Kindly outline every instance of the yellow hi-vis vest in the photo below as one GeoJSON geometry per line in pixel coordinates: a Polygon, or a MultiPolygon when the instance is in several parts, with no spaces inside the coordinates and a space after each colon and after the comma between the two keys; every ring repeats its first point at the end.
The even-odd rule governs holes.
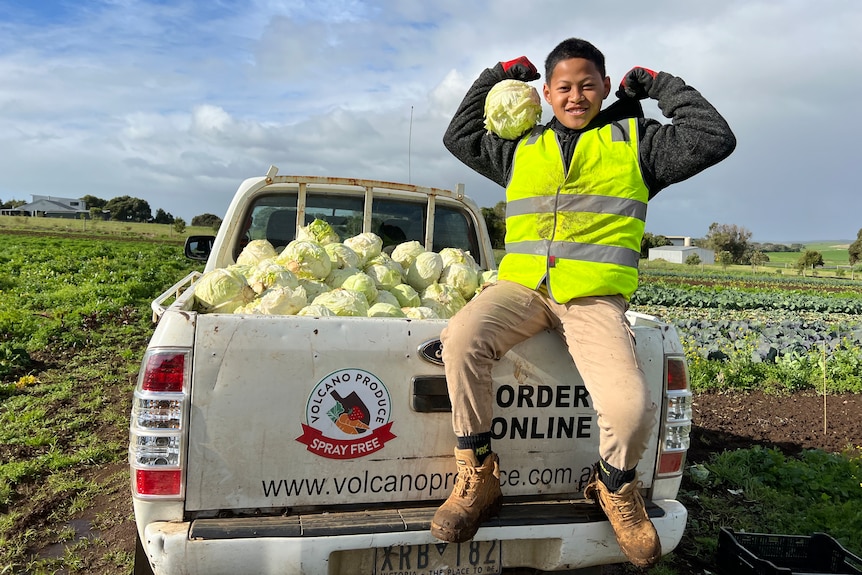
{"type": "Polygon", "coordinates": [[[506,190],[506,254],[500,264],[498,277],[536,289],[546,280],[549,295],[557,302],[564,303],[578,297],[622,294],[628,301],[637,287],[638,265],[647,209],[648,191],[640,171],[638,137],[636,119],[627,119],[580,133],[569,168],[563,165],[561,150],[553,130],[536,131],[522,139],[516,150],[511,179],[506,190]]]}

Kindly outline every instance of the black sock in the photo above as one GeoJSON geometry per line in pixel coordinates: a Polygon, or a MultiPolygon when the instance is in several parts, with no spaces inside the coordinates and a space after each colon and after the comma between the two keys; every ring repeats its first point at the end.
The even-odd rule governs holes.
{"type": "Polygon", "coordinates": [[[625,471],[615,468],[601,458],[598,463],[598,474],[599,478],[611,492],[617,492],[623,485],[632,481],[636,478],[636,468],[625,471]]]}
{"type": "Polygon", "coordinates": [[[479,465],[481,465],[485,459],[491,452],[491,433],[487,432],[474,435],[462,436],[457,436],[457,445],[458,449],[471,449],[476,456],[479,465]]]}

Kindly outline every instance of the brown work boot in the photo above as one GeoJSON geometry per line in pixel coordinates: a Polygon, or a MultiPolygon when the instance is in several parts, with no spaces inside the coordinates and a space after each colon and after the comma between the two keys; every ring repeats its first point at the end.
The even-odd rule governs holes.
{"type": "Polygon", "coordinates": [[[481,523],[498,513],[502,503],[498,457],[491,452],[480,467],[472,449],[454,449],[458,472],[453,490],[449,497],[437,510],[431,523],[431,532],[433,536],[444,541],[460,543],[472,539],[481,523]]]}
{"type": "Polygon", "coordinates": [[[612,527],[621,550],[632,564],[642,568],[652,567],[661,557],[661,547],[658,535],[646,512],[643,500],[639,490],[640,482],[630,482],[625,484],[616,492],[611,492],[599,478],[595,470],[584,492],[585,497],[599,503],[612,527]]]}

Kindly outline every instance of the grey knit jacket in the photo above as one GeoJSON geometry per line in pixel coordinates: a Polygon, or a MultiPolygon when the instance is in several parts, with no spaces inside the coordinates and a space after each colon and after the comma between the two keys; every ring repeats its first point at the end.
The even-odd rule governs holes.
{"type": "MultiPolygon", "coordinates": [[[[604,109],[584,130],[594,129],[616,120],[635,117],[639,119],[640,159],[641,170],[651,198],[667,186],[689,178],[728,157],[736,145],[736,139],[726,121],[702,95],[679,78],[665,72],[658,72],[648,96],[656,100],[661,111],[673,123],[663,124],[655,119],[645,118],[639,101],[626,98],[620,99],[604,109]]],[[[508,77],[499,63],[495,67],[484,70],[470,88],[451,121],[443,138],[444,145],[456,157],[469,167],[505,188],[508,183],[518,140],[504,140],[484,128],[484,103],[487,94],[496,83],[508,77]]],[[[579,131],[565,127],[554,118],[543,128],[555,131],[566,159],[565,168],[570,165],[579,131]]]]}

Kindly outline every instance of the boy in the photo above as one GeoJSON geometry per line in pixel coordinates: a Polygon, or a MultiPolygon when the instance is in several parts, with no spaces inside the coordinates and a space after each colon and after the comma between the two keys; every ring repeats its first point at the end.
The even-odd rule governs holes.
{"type": "Polygon", "coordinates": [[[646,513],[635,471],[656,416],[656,405],[650,400],[645,377],[637,363],[632,333],[624,315],[637,284],[637,268],[648,200],[666,186],[686,179],[729,156],[737,141],[723,117],[695,90],[668,73],[637,67],[626,73],[617,92],[618,100],[603,111],[602,105],[612,89],[602,53],[589,42],[575,38],[562,41],[546,58],[543,95],[554,111],[554,119],[515,140],[505,140],[484,130],[484,97],[497,82],[509,78],[532,82],[541,76],[525,56],[484,70],[467,93],[444,135],[444,145],[466,165],[507,189],[506,254],[500,264],[497,283],[485,289],[453,318],[441,335],[457,447],[454,451],[459,474],[452,493],[435,514],[430,530],[435,537],[455,543],[472,539],[481,523],[498,512],[502,502],[498,459],[491,449],[492,395],[491,371],[495,361],[518,343],[548,328],[561,333],[596,408],[599,431],[599,458],[584,494],[601,505],[628,560],[642,568],[655,564],[661,555],[660,540],[646,513]],[[644,118],[639,99],[654,98],[672,125],[644,118]]]}

